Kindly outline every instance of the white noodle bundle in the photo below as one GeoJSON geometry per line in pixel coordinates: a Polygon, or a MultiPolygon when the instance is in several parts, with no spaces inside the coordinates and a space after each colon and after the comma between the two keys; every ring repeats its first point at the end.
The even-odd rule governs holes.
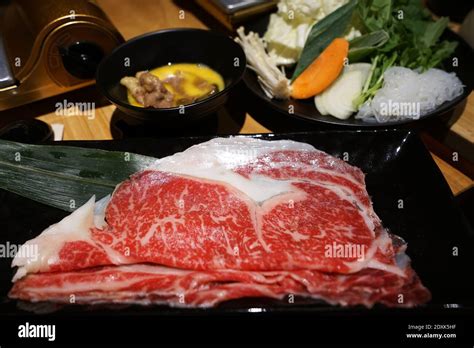
{"type": "Polygon", "coordinates": [[[376,94],[373,99],[366,102],[360,108],[356,118],[370,121],[387,122],[408,119],[417,119],[426,114],[434,110],[446,101],[450,101],[463,93],[463,85],[455,73],[450,73],[437,69],[430,69],[423,73],[419,73],[413,70],[402,67],[393,67],[386,70],[384,77],[384,85],[376,94]]]}

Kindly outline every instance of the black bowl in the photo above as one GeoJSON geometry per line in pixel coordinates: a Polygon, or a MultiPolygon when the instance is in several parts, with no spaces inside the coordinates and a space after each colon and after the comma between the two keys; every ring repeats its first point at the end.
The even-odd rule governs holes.
{"type": "Polygon", "coordinates": [[[169,29],[145,34],[132,39],[119,46],[103,59],[97,70],[96,81],[98,87],[102,94],[120,110],[127,115],[138,121],[160,125],[174,127],[199,120],[217,111],[227,100],[230,89],[234,87],[243,75],[246,65],[245,54],[240,46],[229,37],[216,32],[198,29],[178,28],[180,29],[169,29]],[[221,91],[201,101],[179,107],[157,109],[136,107],[129,104],[127,100],[127,89],[119,83],[120,79],[125,76],[134,76],[136,72],[162,66],[169,63],[200,63],[208,66],[216,71],[224,78],[225,88],[221,91]]]}

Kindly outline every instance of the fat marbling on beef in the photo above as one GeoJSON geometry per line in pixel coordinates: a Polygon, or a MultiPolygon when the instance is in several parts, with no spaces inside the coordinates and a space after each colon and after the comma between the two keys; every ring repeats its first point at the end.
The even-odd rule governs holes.
{"type": "Polygon", "coordinates": [[[215,139],[192,147],[185,151],[159,160],[153,166],[118,185],[102,213],[95,205],[93,199],[60,222],[25,244],[38,244],[39,256],[36,260],[16,258],[12,264],[19,267],[10,296],[34,301],[51,300],[61,302],[72,292],[77,293],[82,302],[92,303],[99,302],[168,303],[173,305],[208,306],[230,299],[244,297],[263,297],[281,298],[288,294],[314,297],[336,304],[361,304],[370,306],[378,302],[389,305],[410,306],[425,302],[429,299],[429,292],[423,287],[407,261],[403,244],[396,246],[374,211],[365,187],[364,174],[358,169],[307,144],[284,140],[270,141],[241,137],[215,139]],[[107,277],[108,272],[115,273],[117,277],[107,277]],[[91,279],[104,279],[100,283],[91,279]]]}

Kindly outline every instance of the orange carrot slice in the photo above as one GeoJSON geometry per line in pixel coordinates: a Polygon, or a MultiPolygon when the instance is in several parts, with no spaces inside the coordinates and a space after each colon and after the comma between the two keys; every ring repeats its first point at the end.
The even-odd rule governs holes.
{"type": "Polygon", "coordinates": [[[335,38],[321,53],[292,83],[292,91],[291,96],[295,99],[304,99],[312,97],[324,91],[340,74],[344,64],[344,59],[348,56],[349,42],[342,38],[335,38]]]}

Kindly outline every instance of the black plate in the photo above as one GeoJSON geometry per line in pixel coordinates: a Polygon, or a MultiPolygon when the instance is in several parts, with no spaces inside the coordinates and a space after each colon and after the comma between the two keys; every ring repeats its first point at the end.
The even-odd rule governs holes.
{"type": "MultiPolygon", "coordinates": [[[[433,299],[425,308],[438,310],[448,307],[472,308],[474,301],[474,284],[466,279],[472,272],[474,253],[471,233],[459,209],[455,206],[452,194],[443,177],[430,155],[416,135],[409,131],[336,131],[271,135],[250,135],[261,139],[291,139],[307,143],[338,157],[349,156],[349,162],[359,167],[366,173],[367,189],[373,200],[375,209],[388,229],[408,241],[408,255],[413,259],[413,266],[425,285],[432,291],[433,299]],[[459,256],[453,256],[453,247],[458,247],[459,256]],[[399,200],[403,200],[403,209],[398,208],[399,200]]],[[[62,308],[58,313],[117,314],[144,313],[165,315],[238,313],[253,311],[302,313],[306,312],[343,314],[394,311],[378,305],[372,311],[361,307],[344,308],[330,305],[318,301],[299,299],[294,304],[264,299],[243,299],[224,303],[214,309],[175,309],[162,306],[139,307],[135,306],[110,308],[102,306],[93,307],[70,305],[62,308]]],[[[63,218],[67,213],[35,202],[8,192],[0,191],[0,219],[1,243],[22,243],[38,234],[45,228],[63,218]]],[[[62,142],[69,145],[134,152],[159,157],[167,156],[209,139],[211,137],[193,137],[185,138],[138,139],[92,142],[62,142]]],[[[13,271],[10,267],[11,259],[1,258],[0,263],[0,313],[24,314],[17,301],[9,300],[6,296],[11,287],[13,271]]],[[[41,311],[49,310],[55,307],[40,306],[41,311]]]]}
{"type": "Polygon", "coordinates": [[[96,83],[101,93],[121,111],[136,122],[147,123],[169,127],[177,127],[200,120],[218,110],[227,100],[229,91],[239,82],[244,72],[246,64],[246,59],[242,48],[229,37],[223,34],[208,30],[184,28],[177,28],[148,33],[129,40],[116,48],[102,61],[97,70],[96,83]],[[163,108],[144,108],[128,104],[126,88],[120,85],[120,79],[126,76],[133,76],[139,71],[147,70],[166,65],[170,63],[189,63],[204,64],[218,72],[224,80],[225,88],[221,91],[205,99],[181,107],[163,108]]]}
{"type": "MultiPolygon", "coordinates": [[[[243,79],[246,85],[256,96],[262,100],[273,109],[290,116],[310,121],[329,125],[356,128],[369,128],[392,127],[414,123],[422,121],[424,122],[438,116],[446,115],[459,105],[468,97],[474,86],[474,67],[472,63],[474,60],[474,55],[473,51],[470,47],[460,36],[447,29],[443,35],[443,39],[460,42],[452,56],[458,58],[458,66],[452,67],[451,58],[444,62],[445,70],[455,72],[465,86],[463,93],[456,98],[443,104],[436,110],[425,115],[418,120],[404,120],[393,122],[380,123],[363,121],[352,116],[346,120],[342,120],[328,115],[321,115],[314,105],[314,98],[303,100],[281,100],[271,99],[267,97],[261,88],[257,80],[257,75],[249,69],[246,70],[243,79]],[[288,113],[291,105],[294,113],[288,113]]],[[[263,16],[245,25],[246,31],[253,31],[258,33],[262,36],[265,32],[269,21],[269,16],[263,16]]],[[[291,68],[286,72],[292,72],[291,68]]]]}

